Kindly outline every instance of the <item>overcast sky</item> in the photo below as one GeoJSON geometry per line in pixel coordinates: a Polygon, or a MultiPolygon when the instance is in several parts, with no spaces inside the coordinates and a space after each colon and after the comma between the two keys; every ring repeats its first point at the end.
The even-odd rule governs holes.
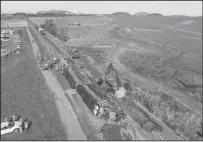
{"type": "Polygon", "coordinates": [[[71,9],[80,12],[84,13],[103,14],[109,14],[115,12],[128,12],[132,14],[139,12],[160,13],[164,15],[181,15],[198,16],[202,16],[202,1],[1,1],[1,11],[4,12],[33,12],[51,10],[66,10],[71,9]]]}

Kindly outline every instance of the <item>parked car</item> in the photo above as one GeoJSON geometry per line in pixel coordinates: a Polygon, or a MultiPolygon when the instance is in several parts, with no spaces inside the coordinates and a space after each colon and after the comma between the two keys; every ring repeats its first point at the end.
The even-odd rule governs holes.
{"type": "Polygon", "coordinates": [[[22,134],[22,126],[23,122],[22,124],[22,119],[16,121],[12,121],[2,122],[1,125],[1,135],[2,135],[12,132],[19,132],[19,130],[22,134]]]}
{"type": "Polygon", "coordinates": [[[1,53],[3,53],[7,51],[6,49],[1,49],[1,53]]]}
{"type": "Polygon", "coordinates": [[[7,119],[6,117],[4,122],[1,122],[1,138],[3,134],[4,135],[8,133],[15,132],[19,132],[23,133],[24,131],[28,131],[31,126],[31,122],[27,117],[24,121],[22,118],[21,119],[19,115],[18,117],[15,115],[14,114],[12,119],[7,119]]]}

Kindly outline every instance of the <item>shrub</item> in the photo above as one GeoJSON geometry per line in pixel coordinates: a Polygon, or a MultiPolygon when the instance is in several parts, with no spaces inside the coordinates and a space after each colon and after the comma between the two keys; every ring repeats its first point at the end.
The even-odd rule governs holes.
{"type": "Polygon", "coordinates": [[[48,20],[46,19],[44,24],[39,25],[51,34],[56,36],[57,34],[57,30],[56,25],[52,19],[48,20]]]}

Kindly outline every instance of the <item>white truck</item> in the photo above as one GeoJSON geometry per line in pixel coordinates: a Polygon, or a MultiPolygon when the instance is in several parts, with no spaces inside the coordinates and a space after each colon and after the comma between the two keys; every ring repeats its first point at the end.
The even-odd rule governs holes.
{"type": "Polygon", "coordinates": [[[5,122],[1,122],[1,136],[6,134],[8,133],[15,132],[19,132],[23,133],[24,130],[28,130],[30,126],[31,122],[28,121],[28,119],[23,120],[23,119],[18,117],[18,119],[14,114],[12,119],[8,121],[9,120],[5,119],[5,122]]]}
{"type": "Polygon", "coordinates": [[[20,130],[21,134],[23,132],[22,129],[22,119],[21,119],[17,121],[10,121],[12,122],[6,121],[8,122],[2,122],[1,125],[1,135],[2,135],[12,132],[19,132],[20,130]]]}
{"type": "Polygon", "coordinates": [[[38,29],[39,31],[42,35],[46,35],[45,29],[41,28],[38,29]]]}

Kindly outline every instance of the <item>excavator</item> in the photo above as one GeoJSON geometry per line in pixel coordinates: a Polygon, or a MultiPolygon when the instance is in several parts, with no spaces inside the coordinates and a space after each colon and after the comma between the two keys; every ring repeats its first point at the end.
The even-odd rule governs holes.
{"type": "Polygon", "coordinates": [[[107,93],[109,93],[113,94],[113,97],[115,97],[119,100],[126,100],[126,96],[127,90],[125,87],[123,87],[117,72],[115,68],[114,68],[112,63],[110,63],[107,68],[104,74],[105,75],[101,77],[97,83],[101,86],[104,84],[107,84],[108,88],[107,93]],[[112,79],[113,75],[116,78],[112,79]]]}

